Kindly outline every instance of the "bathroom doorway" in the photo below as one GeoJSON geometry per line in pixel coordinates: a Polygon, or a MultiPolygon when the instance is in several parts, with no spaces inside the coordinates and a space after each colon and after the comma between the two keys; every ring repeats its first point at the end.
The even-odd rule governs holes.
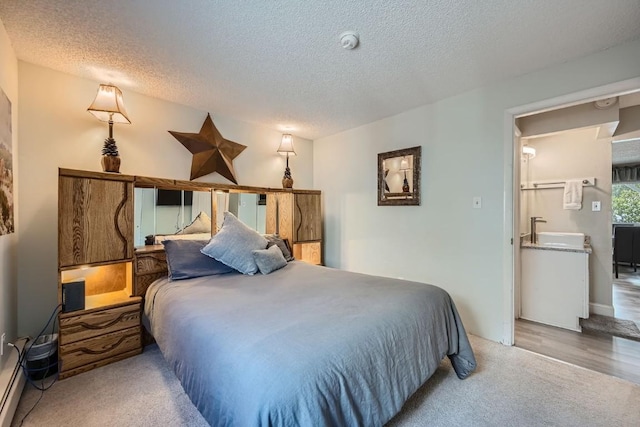
{"type": "MultiPolygon", "coordinates": [[[[515,130],[511,143],[513,148],[513,199],[513,222],[514,236],[511,272],[514,286],[511,290],[513,322],[511,343],[546,355],[607,373],[612,374],[616,371],[619,375],[640,383],[640,375],[635,373],[635,368],[640,360],[640,343],[610,337],[598,342],[599,337],[588,335],[589,344],[585,340],[585,334],[532,322],[516,320],[521,314],[520,285],[521,265],[519,236],[527,237],[529,230],[529,220],[531,216],[546,216],[547,223],[540,224],[542,230],[555,231],[556,226],[566,228],[568,222],[562,223],[560,210],[563,196],[541,191],[535,196],[523,196],[520,185],[537,177],[532,175],[531,167],[536,160],[547,162],[559,148],[557,138],[563,130],[541,131],[531,139],[531,130],[523,132],[516,125],[517,119],[533,117],[539,115],[538,119],[553,116],[549,112],[581,106],[598,100],[627,95],[640,87],[638,80],[589,91],[550,101],[543,106],[537,105],[511,112],[512,125],[515,130]],[[590,360],[584,357],[584,345],[592,346],[607,354],[601,355],[590,360]],[[608,358],[611,363],[603,368],[593,361],[599,357],[608,358]],[[530,214],[533,207],[543,208],[544,215],[530,214]],[[527,146],[526,157],[522,157],[522,146],[527,146]],[[535,148],[535,158],[531,153],[530,148],[535,148]],[[627,355],[639,355],[629,359],[627,355]]],[[[585,234],[596,234],[598,252],[589,262],[590,269],[595,264],[601,283],[604,277],[609,287],[601,286],[589,291],[592,296],[588,309],[592,313],[613,314],[611,207],[611,161],[602,169],[602,163],[595,167],[566,177],[572,179],[596,177],[601,176],[600,182],[583,192],[582,208],[580,213],[572,212],[575,227],[598,229],[585,234]]],[[[602,138],[607,129],[600,129],[608,123],[605,119],[598,126],[580,125],[564,130],[574,135],[563,135],[569,139],[584,140],[588,135],[603,150],[602,138]]],[[[571,167],[560,167],[550,162],[545,166],[539,164],[538,174],[546,168],[569,173],[571,167]]],[[[583,152],[568,158],[565,162],[586,163],[581,160],[583,152]]],[[[598,153],[591,152],[588,157],[599,157],[598,153]]],[[[535,125],[542,129],[543,119],[535,125]]],[[[529,129],[534,121],[530,118],[529,129]]],[[[587,149],[593,151],[593,144],[587,149]]],[[[562,192],[562,189],[550,191],[562,192]]],[[[509,342],[509,335],[504,341],[509,342]]],[[[566,148],[572,146],[570,141],[566,148]]],[[[550,126],[548,119],[546,125],[550,126]]]]}

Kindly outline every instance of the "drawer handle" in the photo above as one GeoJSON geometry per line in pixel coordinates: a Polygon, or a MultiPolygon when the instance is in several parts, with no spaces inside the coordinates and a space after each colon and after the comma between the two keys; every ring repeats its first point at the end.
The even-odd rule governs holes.
{"type": "Polygon", "coordinates": [[[84,353],[95,355],[98,355],[106,353],[116,348],[121,345],[128,336],[123,336],[115,343],[107,348],[103,350],[92,350],[85,347],[79,348],[79,352],[80,351],[84,353]]]}
{"type": "Polygon", "coordinates": [[[105,324],[95,325],[83,322],[80,322],[76,325],[79,325],[85,328],[94,330],[98,330],[107,328],[112,326],[122,321],[125,315],[132,314],[129,312],[125,313],[121,313],[117,318],[112,321],[105,324]]]}

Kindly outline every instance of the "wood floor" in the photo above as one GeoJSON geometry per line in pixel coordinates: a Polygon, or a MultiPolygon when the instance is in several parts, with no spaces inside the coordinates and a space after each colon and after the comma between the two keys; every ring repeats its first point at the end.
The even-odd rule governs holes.
{"type": "Polygon", "coordinates": [[[615,309],[615,317],[622,319],[631,320],[640,325],[640,269],[635,274],[631,268],[620,268],[618,279],[614,279],[613,286],[613,305],[615,309]]]}
{"type": "MultiPolygon", "coordinates": [[[[522,348],[560,360],[640,384],[640,342],[619,338],[586,333],[581,333],[518,319],[515,325],[515,345],[522,348]]],[[[614,281],[613,288],[613,304],[615,309],[616,317],[635,321],[640,327],[640,271],[634,274],[632,269],[621,269],[618,280],[614,281]]]]}

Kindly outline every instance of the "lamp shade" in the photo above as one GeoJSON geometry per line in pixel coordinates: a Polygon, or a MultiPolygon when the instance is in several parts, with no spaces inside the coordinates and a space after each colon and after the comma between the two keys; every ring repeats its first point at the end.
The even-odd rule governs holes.
{"type": "Polygon", "coordinates": [[[279,153],[288,153],[294,155],[296,154],[294,148],[293,143],[293,139],[291,134],[284,134],[283,133],[281,142],[279,147],[277,151],[279,153]]]}
{"type": "Polygon", "coordinates": [[[131,123],[129,119],[124,106],[122,92],[115,86],[101,84],[98,89],[98,92],[94,101],[88,108],[87,110],[100,120],[107,122],[111,120],[115,123],[124,123],[129,124],[131,123]]]}
{"type": "Polygon", "coordinates": [[[530,159],[535,157],[536,155],[536,149],[533,147],[531,147],[526,145],[522,147],[522,155],[530,159]]]}
{"type": "Polygon", "coordinates": [[[410,169],[409,162],[407,158],[405,157],[403,157],[400,163],[400,165],[399,169],[402,171],[406,171],[410,169]]]}

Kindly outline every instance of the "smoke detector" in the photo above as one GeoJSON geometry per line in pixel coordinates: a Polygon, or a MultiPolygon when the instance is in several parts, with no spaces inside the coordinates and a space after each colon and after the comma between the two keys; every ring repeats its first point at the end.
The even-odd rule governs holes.
{"type": "Polygon", "coordinates": [[[342,47],[347,50],[351,50],[358,46],[359,42],[359,36],[356,32],[352,31],[346,31],[340,35],[340,42],[342,47]]]}
{"type": "Polygon", "coordinates": [[[617,97],[610,97],[612,98],[608,98],[595,101],[594,104],[595,108],[602,110],[610,108],[614,105],[615,105],[618,99],[617,97]]]}

